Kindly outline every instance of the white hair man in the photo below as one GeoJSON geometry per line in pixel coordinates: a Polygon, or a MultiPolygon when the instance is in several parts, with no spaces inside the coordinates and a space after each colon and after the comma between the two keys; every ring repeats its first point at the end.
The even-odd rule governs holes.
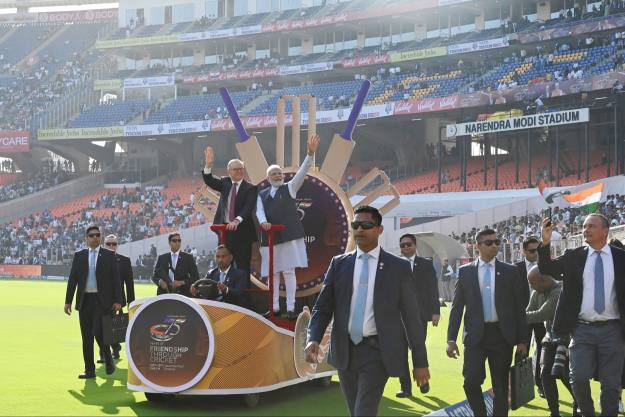
{"type": "MultiPolygon", "coordinates": [[[[306,268],[308,264],[305,241],[305,232],[297,211],[296,198],[297,193],[303,184],[308,171],[314,164],[314,155],[320,141],[319,136],[315,135],[308,139],[307,156],[291,181],[284,183],[283,169],[278,165],[270,165],[267,170],[267,179],[270,185],[259,191],[257,201],[256,214],[262,229],[267,232],[271,227],[272,223],[285,225],[286,229],[275,234],[273,281],[273,307],[274,313],[279,313],[279,294],[280,272],[285,280],[287,316],[288,319],[295,319],[295,303],[296,281],[295,268],[306,268]]],[[[261,249],[262,263],[261,272],[262,276],[268,276],[269,270],[269,259],[267,237],[264,232],[261,241],[261,249]]]]}

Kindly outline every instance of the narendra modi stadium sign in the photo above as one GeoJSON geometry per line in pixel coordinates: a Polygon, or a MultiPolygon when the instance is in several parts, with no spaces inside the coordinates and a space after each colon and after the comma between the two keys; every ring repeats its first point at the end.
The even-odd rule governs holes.
{"type": "Polygon", "coordinates": [[[540,128],[563,125],[587,122],[589,121],[589,108],[584,108],[556,112],[546,113],[515,117],[458,124],[447,125],[446,129],[447,137],[467,136],[535,128],[540,128]]]}

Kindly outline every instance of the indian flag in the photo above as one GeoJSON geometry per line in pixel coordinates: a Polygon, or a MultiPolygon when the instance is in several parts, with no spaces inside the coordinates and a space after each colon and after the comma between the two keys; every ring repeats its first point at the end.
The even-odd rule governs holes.
{"type": "Polygon", "coordinates": [[[571,207],[578,208],[586,208],[590,211],[595,211],[601,199],[602,194],[604,187],[604,183],[599,183],[595,185],[567,195],[563,196],[563,199],[570,203],[571,207]]]}

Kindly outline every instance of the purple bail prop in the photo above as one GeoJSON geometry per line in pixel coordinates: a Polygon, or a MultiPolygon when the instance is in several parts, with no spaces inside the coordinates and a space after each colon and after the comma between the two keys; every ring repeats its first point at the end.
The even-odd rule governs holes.
{"type": "Polygon", "coordinates": [[[344,140],[352,140],[352,134],[356,124],[371,85],[371,83],[369,80],[365,80],[362,85],[352,109],[345,128],[341,136],[344,140]]]}
{"type": "Polygon", "coordinates": [[[219,92],[224,102],[234,126],[238,133],[239,137],[239,142],[243,142],[247,141],[250,137],[243,125],[228,91],[225,87],[219,88],[219,92]]]}

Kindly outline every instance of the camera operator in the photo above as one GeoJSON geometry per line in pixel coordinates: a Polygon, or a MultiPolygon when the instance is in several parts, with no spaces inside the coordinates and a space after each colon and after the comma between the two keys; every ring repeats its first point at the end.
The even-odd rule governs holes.
{"type": "MultiPolygon", "coordinates": [[[[533,291],[530,298],[526,313],[528,325],[545,322],[547,332],[542,342],[542,350],[540,354],[540,376],[542,383],[545,397],[549,407],[551,416],[559,416],[559,397],[556,379],[560,379],[573,397],[569,376],[568,351],[567,347],[568,341],[555,338],[551,329],[556,307],[562,287],[561,283],[556,281],[550,276],[541,274],[537,266],[533,266],[528,273],[528,280],[533,291]]],[[[573,415],[577,415],[577,405],[574,401],[573,408],[573,415]]]]}

